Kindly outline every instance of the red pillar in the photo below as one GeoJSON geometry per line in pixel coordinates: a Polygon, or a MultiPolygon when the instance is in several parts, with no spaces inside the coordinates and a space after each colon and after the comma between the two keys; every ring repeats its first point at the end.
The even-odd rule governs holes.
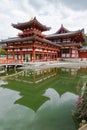
{"type": "Polygon", "coordinates": [[[30,54],[30,61],[32,61],[32,54],[30,54]]]}
{"type": "Polygon", "coordinates": [[[15,59],[14,54],[14,49],[12,53],[13,55],[13,61],[15,59]]]}
{"type": "Polygon", "coordinates": [[[35,48],[33,48],[33,62],[37,61],[36,60],[35,53],[35,48]]]}
{"type": "Polygon", "coordinates": [[[56,52],[56,61],[58,58],[58,52],[56,52]]]}
{"type": "Polygon", "coordinates": [[[55,61],[56,59],[56,52],[55,54],[55,61]]]}
{"type": "Polygon", "coordinates": [[[42,61],[44,61],[44,51],[43,49],[42,56],[42,61]]]}
{"type": "Polygon", "coordinates": [[[52,59],[52,50],[50,53],[50,62],[52,59]]]}
{"type": "Polygon", "coordinates": [[[54,55],[55,61],[56,59],[56,52],[54,55]]]}
{"type": "Polygon", "coordinates": [[[76,59],[78,57],[79,58],[78,52],[78,48],[76,46],[76,59]]]}
{"type": "Polygon", "coordinates": [[[70,46],[69,51],[70,59],[72,56],[72,48],[70,46]]]}
{"type": "Polygon", "coordinates": [[[22,50],[20,48],[20,59],[22,62],[22,50]]]}
{"type": "Polygon", "coordinates": [[[53,55],[53,60],[55,60],[55,52],[53,55]]]}
{"type": "Polygon", "coordinates": [[[48,61],[48,52],[47,50],[46,61],[48,61]]]}
{"type": "Polygon", "coordinates": [[[57,54],[55,50],[55,60],[57,60],[57,54]]]}

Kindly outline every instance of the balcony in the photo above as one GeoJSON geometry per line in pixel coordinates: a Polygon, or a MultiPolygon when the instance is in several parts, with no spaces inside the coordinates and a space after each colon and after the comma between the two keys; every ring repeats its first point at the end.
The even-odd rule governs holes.
{"type": "Polygon", "coordinates": [[[29,30],[22,32],[24,33],[19,33],[18,35],[19,37],[23,37],[27,36],[34,35],[44,38],[45,38],[45,34],[44,36],[40,31],[36,30],[32,29],[34,30],[29,30]]]}

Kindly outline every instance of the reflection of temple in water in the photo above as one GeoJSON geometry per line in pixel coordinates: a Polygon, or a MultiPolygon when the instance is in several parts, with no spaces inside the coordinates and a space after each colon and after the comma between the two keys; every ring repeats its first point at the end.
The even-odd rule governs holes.
{"type": "Polygon", "coordinates": [[[61,71],[67,73],[69,77],[70,76],[76,76],[78,71],[78,68],[61,68],[61,71]]]}
{"type": "MultiPolygon", "coordinates": [[[[69,86],[68,91],[70,87],[71,88],[71,86],[76,86],[76,85],[78,81],[74,75],[74,78],[70,78],[70,72],[72,72],[72,69],[62,68],[63,69],[57,68],[46,68],[44,69],[30,70],[24,70],[24,75],[20,76],[16,78],[18,80],[14,81],[10,81],[11,83],[11,85],[9,85],[10,83],[7,85],[7,89],[8,88],[12,90],[18,91],[20,94],[20,98],[15,101],[15,105],[16,104],[22,105],[31,109],[34,111],[36,111],[45,103],[50,99],[51,99],[53,99],[50,101],[56,101],[56,97],[58,100],[57,96],[57,93],[59,93],[59,91],[63,90],[63,88],[68,85],[67,84],[67,82],[69,86]],[[56,91],[49,91],[51,92],[49,93],[47,93],[49,96],[46,95],[45,91],[48,90],[49,87],[54,89],[56,91]],[[51,93],[52,95],[53,93],[54,99],[53,97],[51,98],[50,97],[50,93],[51,93]],[[66,75],[66,71],[68,75],[68,77],[66,75]],[[57,89],[59,88],[58,87],[60,88],[61,85],[61,89],[57,89]],[[61,74],[64,72],[64,75],[61,74]],[[63,76],[63,79],[60,77],[63,76]],[[43,80],[43,82],[40,82],[41,81],[43,80]],[[30,80],[32,83],[29,82],[30,80]],[[68,79],[69,79],[71,80],[67,80],[68,79]],[[56,96],[54,95],[55,94],[56,94],[56,96]],[[66,77],[68,78],[66,79],[66,77]],[[25,82],[26,80],[27,82],[25,82]],[[39,81],[40,83],[38,83],[39,81]],[[21,82],[18,82],[19,81],[21,82]]],[[[61,92],[62,93],[64,93],[65,90],[61,92]]],[[[69,90],[71,91],[71,89],[69,90]]]]}
{"type": "Polygon", "coordinates": [[[48,68],[44,69],[38,69],[33,71],[31,70],[26,70],[24,71],[24,75],[25,77],[29,77],[29,80],[33,82],[37,83],[44,80],[56,75],[58,70],[57,68],[48,68]]]}
{"type": "Polygon", "coordinates": [[[79,72],[85,74],[83,73],[87,73],[87,67],[83,67],[85,68],[81,68],[80,67],[79,72]]]}
{"type": "Polygon", "coordinates": [[[63,75],[67,75],[69,77],[77,77],[80,73],[80,75],[84,75],[84,73],[87,74],[87,67],[82,68],[78,67],[74,68],[76,67],[70,68],[66,68],[68,67],[64,68],[61,68],[61,74],[63,75]]]}
{"type": "Polygon", "coordinates": [[[87,68],[66,68],[68,67],[64,68],[60,68],[54,67],[56,68],[48,68],[42,69],[38,69],[31,71],[33,70],[25,70],[24,73],[24,77],[33,83],[33,82],[36,83],[40,82],[46,79],[50,78],[54,76],[61,76],[59,77],[67,75],[69,77],[76,77],[78,72],[80,71],[81,72],[87,72],[87,68]]]}
{"type": "Polygon", "coordinates": [[[56,77],[61,77],[68,78],[66,77],[70,78],[74,78],[78,76],[78,72],[81,71],[79,70],[87,72],[87,68],[82,68],[84,69],[80,68],[66,68],[68,67],[65,68],[61,67],[63,68],[59,68],[55,67],[56,68],[49,68],[41,69],[29,70],[25,69],[27,70],[24,70],[24,73],[23,80],[29,82],[33,83],[37,83],[45,80],[55,76],[56,77]]]}

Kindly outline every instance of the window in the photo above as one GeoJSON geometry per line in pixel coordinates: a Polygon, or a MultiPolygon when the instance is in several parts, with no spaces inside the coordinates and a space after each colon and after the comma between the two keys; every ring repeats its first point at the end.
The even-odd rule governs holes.
{"type": "Polygon", "coordinates": [[[69,48],[65,48],[61,51],[64,53],[69,53],[69,48]]]}

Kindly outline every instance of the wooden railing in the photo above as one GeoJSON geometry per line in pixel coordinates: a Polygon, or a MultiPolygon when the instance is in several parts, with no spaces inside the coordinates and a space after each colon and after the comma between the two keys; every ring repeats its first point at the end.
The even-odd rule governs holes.
{"type": "Polygon", "coordinates": [[[23,60],[16,60],[10,59],[6,60],[4,59],[2,60],[1,58],[0,63],[1,64],[17,64],[15,63],[20,64],[24,63],[21,61],[23,60]]]}
{"type": "Polygon", "coordinates": [[[19,33],[18,35],[19,37],[27,35],[35,34],[43,38],[46,38],[44,37],[46,36],[37,30],[28,30],[22,33],[19,33]]]}

